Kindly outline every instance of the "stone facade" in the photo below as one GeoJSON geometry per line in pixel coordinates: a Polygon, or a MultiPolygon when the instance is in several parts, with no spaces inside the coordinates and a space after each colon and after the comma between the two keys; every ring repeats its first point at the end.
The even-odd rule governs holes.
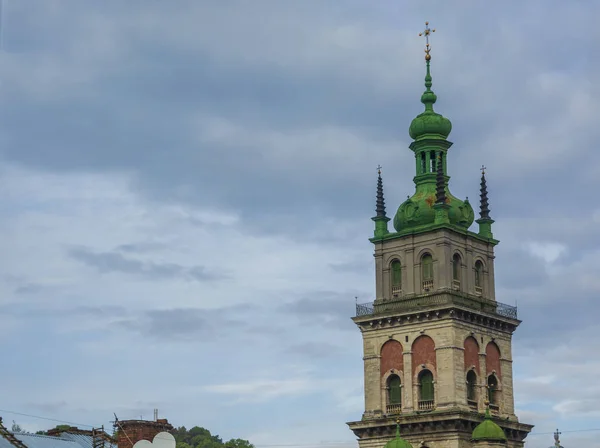
{"type": "Polygon", "coordinates": [[[381,448],[393,435],[394,422],[399,419],[403,437],[415,446],[427,446],[431,448],[461,448],[473,446],[470,437],[472,430],[483,418],[490,374],[497,385],[491,406],[492,415],[508,435],[507,447],[521,447],[532,426],[520,424],[514,410],[511,335],[520,322],[512,315],[498,311],[494,290],[494,241],[487,241],[470,232],[459,232],[450,228],[441,228],[423,233],[375,241],[376,297],[372,311],[353,318],[363,334],[365,411],[360,422],[348,423],[359,439],[359,448],[381,448]],[[419,374],[426,369],[433,374],[433,405],[420,400],[419,374]],[[390,406],[387,380],[391,375],[399,375],[402,384],[400,405],[390,406]],[[421,259],[426,253],[433,257],[433,281],[426,284],[422,276],[421,259]],[[403,288],[392,290],[391,264],[395,259],[401,262],[403,288]],[[472,369],[476,376],[474,400],[467,400],[467,374],[472,369]],[[383,348],[388,341],[398,341],[393,347],[402,347],[401,363],[397,354],[389,354],[383,348]],[[475,264],[479,261],[483,265],[476,285],[475,264]],[[465,358],[465,341],[472,347],[465,358]],[[458,270],[452,264],[459,259],[458,270]]]}

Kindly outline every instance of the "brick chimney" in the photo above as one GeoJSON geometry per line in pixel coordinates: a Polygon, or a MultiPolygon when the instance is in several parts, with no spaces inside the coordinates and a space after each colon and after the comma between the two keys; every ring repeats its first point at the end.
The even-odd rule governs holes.
{"type": "Polygon", "coordinates": [[[168,423],[167,419],[157,419],[156,421],[138,420],[128,420],[120,421],[115,425],[117,428],[117,444],[118,448],[131,448],[138,440],[147,440],[151,442],[153,441],[154,436],[160,432],[169,432],[173,429],[172,425],[168,423]]]}

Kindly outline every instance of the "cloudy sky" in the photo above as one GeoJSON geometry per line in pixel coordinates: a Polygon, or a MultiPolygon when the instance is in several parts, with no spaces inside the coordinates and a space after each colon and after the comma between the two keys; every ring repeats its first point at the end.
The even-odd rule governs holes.
{"type": "Polygon", "coordinates": [[[597,6],[583,1],[474,2],[363,0],[241,0],[165,1],[3,0],[0,63],[0,280],[1,415],[33,431],[54,426],[56,422],[6,413],[12,411],[88,425],[108,425],[114,411],[121,419],[151,417],[155,407],[175,425],[202,425],[225,438],[244,437],[259,445],[356,446],[344,422],[359,419],[363,410],[361,335],[351,321],[356,295],[362,303],[373,299],[372,235],[377,164],[383,165],[388,209],[393,211],[413,188],[414,163],[407,147],[409,121],[421,111],[424,72],[422,30],[427,19],[437,31],[432,38],[432,71],[438,110],[454,122],[449,167],[452,193],[477,199],[480,165],[486,164],[496,236],[501,240],[496,259],[498,301],[518,305],[523,323],[515,335],[513,350],[517,407],[521,420],[537,425],[527,446],[548,447],[553,441],[550,432],[560,427],[564,446],[584,445],[598,438],[599,432],[566,432],[598,427],[600,411],[599,359],[597,353],[600,244],[599,165],[600,65],[595,57],[600,41],[597,6]]]}

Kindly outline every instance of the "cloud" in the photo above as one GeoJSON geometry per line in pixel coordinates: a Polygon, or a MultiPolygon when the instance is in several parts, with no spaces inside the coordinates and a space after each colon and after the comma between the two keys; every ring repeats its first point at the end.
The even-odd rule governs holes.
{"type": "Polygon", "coordinates": [[[75,247],[68,250],[69,256],[91,267],[96,269],[101,273],[121,273],[144,277],[152,280],[175,279],[179,279],[201,281],[210,281],[226,279],[226,275],[222,273],[210,273],[204,266],[198,266],[186,267],[173,263],[164,263],[144,262],[139,260],[128,258],[117,252],[95,252],[88,248],[84,247],[75,247]]]}

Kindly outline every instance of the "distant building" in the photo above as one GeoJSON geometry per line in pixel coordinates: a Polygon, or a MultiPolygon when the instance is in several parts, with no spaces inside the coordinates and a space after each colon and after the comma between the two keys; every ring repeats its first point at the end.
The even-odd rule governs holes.
{"type": "Polygon", "coordinates": [[[74,427],[63,430],[51,430],[45,435],[26,433],[13,433],[3,426],[1,417],[0,420],[0,448],[117,448],[117,446],[109,435],[101,430],[84,430],[74,427]]]}
{"type": "Polygon", "coordinates": [[[157,433],[171,431],[174,427],[165,419],[157,419],[152,421],[144,420],[124,420],[115,422],[116,438],[112,437],[101,429],[84,430],[76,427],[50,429],[45,435],[20,432],[11,433],[3,424],[0,417],[0,448],[132,448],[135,443],[141,440],[152,442],[157,433]]]}

